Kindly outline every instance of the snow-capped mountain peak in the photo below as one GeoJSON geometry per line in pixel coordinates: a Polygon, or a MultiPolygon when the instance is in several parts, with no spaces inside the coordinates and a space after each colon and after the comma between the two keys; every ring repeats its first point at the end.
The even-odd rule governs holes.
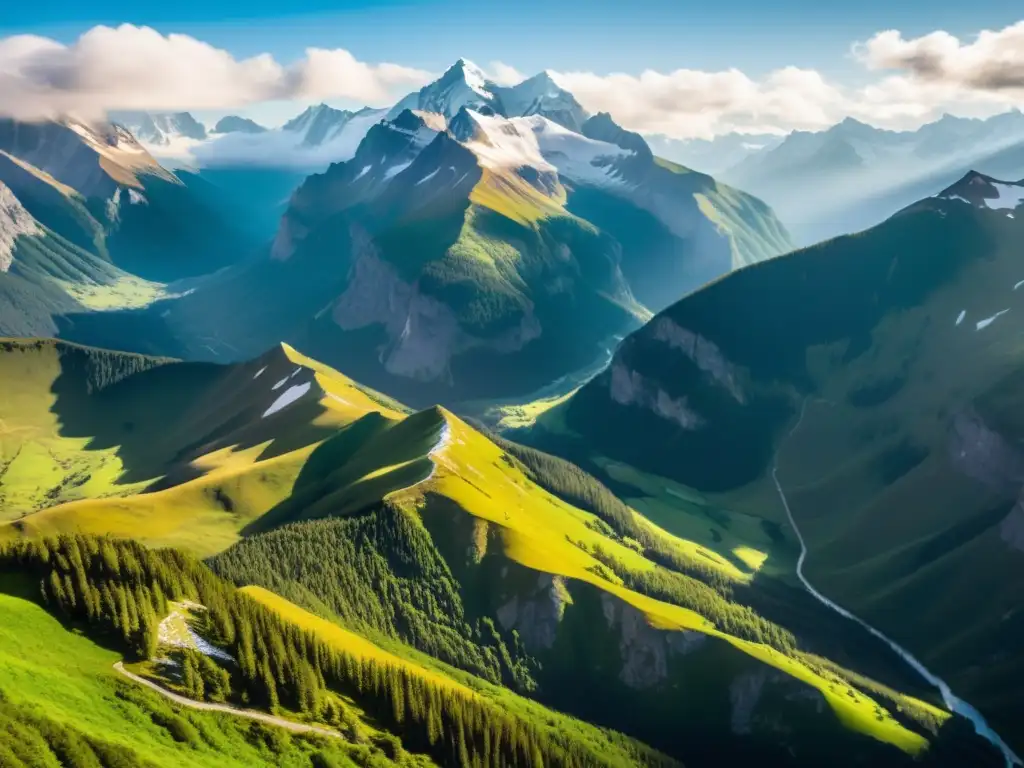
{"type": "Polygon", "coordinates": [[[317,105],[309,107],[295,118],[289,121],[283,126],[283,130],[292,132],[302,135],[302,145],[312,147],[321,145],[330,140],[339,133],[356,114],[348,110],[339,110],[322,103],[317,105]]]}
{"type": "Polygon", "coordinates": [[[462,107],[504,113],[496,94],[497,86],[488,80],[480,68],[466,59],[458,59],[440,78],[404,98],[388,112],[388,118],[393,119],[406,109],[437,113],[450,119],[456,116],[462,107]]]}
{"type": "Polygon", "coordinates": [[[160,113],[123,111],[111,113],[108,119],[125,127],[140,141],[145,144],[159,146],[166,146],[181,140],[203,141],[207,138],[207,129],[188,112],[160,113]]]}
{"type": "Polygon", "coordinates": [[[565,127],[578,132],[589,116],[573,95],[559,86],[549,72],[545,70],[515,86],[499,89],[498,94],[508,116],[541,115],[565,127]]]}
{"type": "Polygon", "coordinates": [[[935,197],[942,200],[958,201],[980,208],[995,210],[1009,211],[1009,215],[1024,202],[1024,182],[1013,182],[1001,181],[973,170],[935,197]]]}
{"type": "Polygon", "coordinates": [[[487,78],[482,69],[472,62],[464,58],[460,58],[448,71],[445,76],[446,77],[450,74],[456,77],[460,76],[465,85],[486,99],[493,99],[493,95],[488,88],[493,85],[487,78]]]}

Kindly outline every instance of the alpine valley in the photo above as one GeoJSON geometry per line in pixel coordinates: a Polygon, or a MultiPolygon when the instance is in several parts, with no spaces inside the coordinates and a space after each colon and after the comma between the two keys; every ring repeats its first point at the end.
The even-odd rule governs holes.
{"type": "MultiPolygon", "coordinates": [[[[661,156],[683,145],[625,129],[608,112],[588,111],[555,72],[498,81],[462,58],[437,78],[388,106],[347,109],[315,104],[276,128],[241,109],[205,124],[188,111],[111,110],[104,120],[4,118],[0,138],[0,768],[511,766],[549,768],[710,766],[1012,768],[1024,751],[1024,668],[1019,648],[1024,625],[1024,348],[1022,344],[1024,185],[970,171],[868,229],[797,250],[772,207],[751,194],[661,156]]],[[[686,145],[736,179],[801,138],[767,135],[686,145]]],[[[241,62],[271,80],[273,60],[241,62]]]]}

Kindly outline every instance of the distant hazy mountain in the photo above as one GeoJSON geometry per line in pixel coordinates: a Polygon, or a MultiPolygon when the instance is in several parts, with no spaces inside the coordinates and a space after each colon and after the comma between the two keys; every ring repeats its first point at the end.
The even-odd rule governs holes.
{"type": "Polygon", "coordinates": [[[221,134],[238,132],[242,133],[255,134],[264,133],[267,129],[250,119],[232,115],[221,118],[213,129],[213,133],[217,133],[221,134]]]}
{"type": "Polygon", "coordinates": [[[947,116],[916,131],[886,131],[851,119],[818,133],[794,132],[777,146],[750,155],[720,174],[725,180],[766,200],[778,213],[800,243],[808,243],[872,226],[923,195],[942,189],[973,167],[1016,175],[1014,167],[988,160],[1024,140],[1024,116],[1015,110],[984,121],[947,116]]]}
{"type": "Polygon", "coordinates": [[[621,344],[609,368],[550,415],[552,430],[540,443],[560,447],[587,466],[608,467],[611,478],[628,483],[627,500],[637,509],[659,509],[683,531],[713,525],[718,543],[732,534],[707,521],[760,519],[766,529],[792,530],[780,497],[780,488],[807,545],[807,576],[823,594],[889,633],[981,711],[1020,754],[1024,741],[1016,725],[1024,709],[1024,668],[1016,643],[1024,597],[1024,456],[1021,418],[1024,369],[1018,350],[1024,319],[1024,183],[1005,183],[973,172],[936,196],[921,200],[865,233],[834,239],[727,276],[674,304],[621,344]]]}
{"type": "Polygon", "coordinates": [[[710,139],[676,139],[668,136],[656,134],[644,136],[646,140],[656,154],[705,173],[716,174],[729,170],[748,157],[773,149],[785,140],[786,136],[777,134],[751,134],[729,133],[710,139]]]}
{"type": "Polygon", "coordinates": [[[27,123],[0,119],[0,335],[58,335],[61,318],[95,311],[144,306],[165,294],[165,282],[211,272],[247,255],[253,243],[220,214],[218,204],[203,185],[188,185],[158,164],[123,126],[88,126],[74,121],[27,123]]]}
{"type": "Polygon", "coordinates": [[[172,144],[175,140],[184,138],[199,141],[207,138],[207,129],[188,112],[168,113],[133,112],[112,112],[108,117],[111,121],[127,127],[137,139],[145,144],[164,146],[172,144]]]}

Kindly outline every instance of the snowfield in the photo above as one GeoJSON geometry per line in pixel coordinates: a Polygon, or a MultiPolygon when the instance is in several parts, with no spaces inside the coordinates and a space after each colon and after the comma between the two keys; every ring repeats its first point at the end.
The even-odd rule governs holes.
{"type": "Polygon", "coordinates": [[[261,418],[266,418],[283,409],[298,400],[310,390],[311,386],[311,381],[305,383],[291,386],[281,394],[263,414],[261,418]]]}

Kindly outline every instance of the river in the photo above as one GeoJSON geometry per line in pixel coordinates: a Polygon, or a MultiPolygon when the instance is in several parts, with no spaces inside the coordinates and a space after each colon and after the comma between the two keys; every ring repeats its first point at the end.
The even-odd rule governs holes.
{"type": "MultiPolygon", "coordinates": [[[[940,692],[947,709],[971,721],[977,734],[991,743],[1002,752],[1007,768],[1024,765],[1021,760],[994,730],[975,707],[955,695],[947,683],[929,670],[912,654],[880,631],[822,594],[809,582],[804,573],[804,566],[808,551],[805,541],[792,513],[785,493],[778,478],[778,448],[773,461],[772,478],[790,524],[800,544],[800,553],[797,563],[796,574],[803,585],[819,602],[848,619],[857,623],[873,635],[884,642],[908,664],[940,692]]],[[[787,435],[787,439],[795,433],[802,423],[806,411],[807,399],[801,407],[800,417],[787,435]]]]}

